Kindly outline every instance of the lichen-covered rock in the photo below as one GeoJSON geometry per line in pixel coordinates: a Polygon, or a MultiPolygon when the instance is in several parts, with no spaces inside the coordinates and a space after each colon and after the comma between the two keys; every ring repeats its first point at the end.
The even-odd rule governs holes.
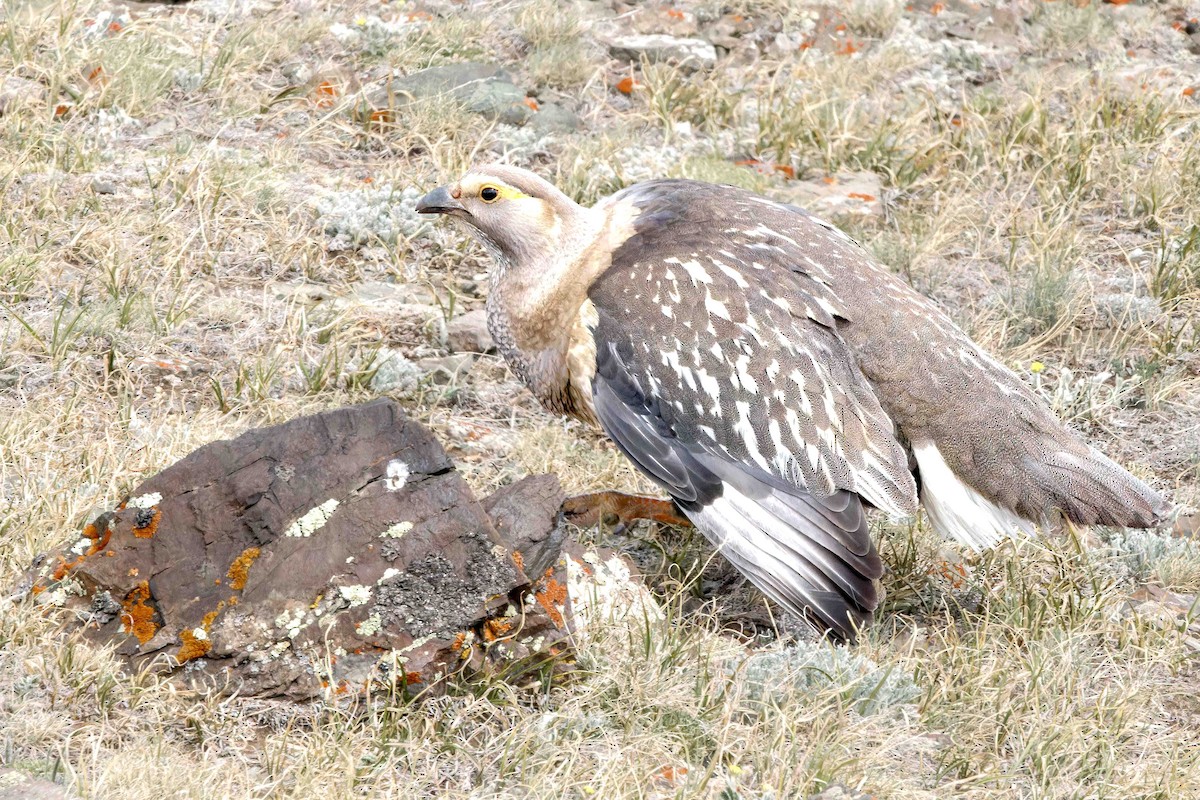
{"type": "Polygon", "coordinates": [[[610,54],[617,59],[637,63],[644,59],[652,63],[664,62],[674,64],[684,69],[694,70],[711,68],[716,65],[717,55],[715,47],[704,39],[676,37],[663,34],[633,34],[613,37],[608,43],[610,54]]]}
{"type": "Polygon", "coordinates": [[[428,68],[390,81],[386,86],[370,95],[368,102],[373,109],[386,109],[416,99],[445,98],[459,103],[469,111],[510,125],[524,125],[534,112],[526,102],[526,93],[512,82],[507,72],[497,65],[478,63],[461,63],[428,68]]]}
{"type": "Polygon", "coordinates": [[[430,432],[388,399],[314,415],[207,445],[140,485],[131,498],[87,527],[77,544],[38,565],[30,593],[36,602],[68,608],[88,639],[113,642],[133,670],[147,665],[188,678],[194,685],[220,691],[299,698],[356,692],[378,685],[433,686],[447,673],[501,668],[556,650],[571,626],[556,520],[563,493],[552,476],[534,477],[505,488],[492,505],[502,511],[497,525],[473,495],[430,432]],[[522,547],[537,558],[525,563],[522,547]]]}

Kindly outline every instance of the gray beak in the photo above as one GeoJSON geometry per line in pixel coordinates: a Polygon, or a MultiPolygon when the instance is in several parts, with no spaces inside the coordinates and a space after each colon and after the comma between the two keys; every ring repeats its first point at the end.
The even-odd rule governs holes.
{"type": "Polygon", "coordinates": [[[443,186],[434,189],[419,200],[416,205],[416,212],[423,214],[448,214],[467,213],[465,207],[453,197],[447,187],[443,186]]]}

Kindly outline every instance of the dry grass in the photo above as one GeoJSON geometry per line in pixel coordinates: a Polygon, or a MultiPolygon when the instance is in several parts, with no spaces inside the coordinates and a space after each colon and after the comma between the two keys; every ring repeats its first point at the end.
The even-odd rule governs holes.
{"type": "MultiPolygon", "coordinates": [[[[1030,379],[1074,426],[1186,505],[1199,503],[1200,338],[1200,107],[1177,86],[1123,75],[1143,64],[1180,72],[1196,63],[1158,8],[1042,4],[1002,58],[971,40],[918,37],[926,6],[861,0],[846,9],[847,29],[865,44],[852,58],[821,47],[729,64],[709,76],[647,67],[629,99],[610,90],[618,76],[592,38],[596,4],[556,14],[557,3],[449,4],[434,17],[344,42],[329,31],[374,15],[407,24],[409,10],[337,1],[296,11],[198,4],[146,11],[110,30],[104,7],[83,2],[4,6],[0,30],[0,584],[14,584],[35,555],[75,538],[81,525],[140,481],[203,443],[258,425],[369,398],[380,353],[438,356],[443,318],[478,304],[484,257],[455,232],[440,229],[331,254],[311,200],[320,194],[380,185],[429,187],[478,158],[504,156],[553,176],[582,201],[656,173],[729,181],[787,198],[791,181],[732,165],[746,154],[792,167],[799,179],[864,169],[882,177],[883,215],[837,220],[1014,367],[1045,366],[1030,379]],[[398,107],[391,125],[363,115],[363,96],[388,73],[471,59],[502,61],[526,86],[578,95],[588,132],[538,141],[438,101],[398,107]],[[362,286],[385,281],[405,296],[381,304],[363,299],[362,286]]],[[[388,696],[350,707],[195,698],[149,676],[120,675],[110,654],[55,635],[55,618],[22,602],[0,601],[0,763],[61,781],[83,798],[356,797],[799,797],[838,781],[885,798],[1186,798],[1200,795],[1200,675],[1186,630],[1129,609],[1129,595],[1146,582],[1185,594],[1200,590],[1200,546],[1116,535],[1087,549],[1072,539],[1010,545],[956,569],[963,555],[917,526],[881,529],[888,597],[879,621],[853,655],[804,645],[739,641],[694,606],[686,569],[662,578],[664,618],[596,621],[580,644],[576,674],[555,686],[461,685],[448,697],[415,706],[388,696]],[[794,661],[802,679],[762,684],[760,649],[794,661]],[[917,691],[892,695],[879,674],[917,691]]],[[[558,471],[570,490],[645,486],[615,451],[592,434],[544,415],[495,358],[481,359],[464,381],[420,385],[403,400],[434,427],[480,492],[530,472],[558,471]]],[[[705,3],[700,15],[731,9],[790,33],[812,23],[812,2],[705,3]]]]}

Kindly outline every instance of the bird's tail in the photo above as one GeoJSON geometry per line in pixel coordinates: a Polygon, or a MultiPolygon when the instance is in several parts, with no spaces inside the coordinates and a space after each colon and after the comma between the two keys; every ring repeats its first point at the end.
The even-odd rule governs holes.
{"type": "Polygon", "coordinates": [[[1021,482],[1008,503],[991,500],[957,475],[933,441],[914,441],[911,447],[919,469],[921,502],[935,530],[978,551],[996,544],[1003,538],[1018,534],[1032,534],[1036,525],[1048,525],[1058,512],[1073,523],[1084,525],[1099,524],[1125,527],[1146,528],[1160,525],[1171,511],[1171,504],[1143,482],[1093,448],[1080,443],[1070,450],[1057,446],[1044,452],[1022,455],[1010,474],[1021,482]]]}
{"type": "Polygon", "coordinates": [[[1069,521],[1084,525],[1097,524],[1132,528],[1150,528],[1163,524],[1171,510],[1171,505],[1163,496],[1095,449],[1088,447],[1079,453],[1056,451],[1040,459],[1027,458],[1026,465],[1032,478],[1050,494],[1053,504],[1069,521]]]}

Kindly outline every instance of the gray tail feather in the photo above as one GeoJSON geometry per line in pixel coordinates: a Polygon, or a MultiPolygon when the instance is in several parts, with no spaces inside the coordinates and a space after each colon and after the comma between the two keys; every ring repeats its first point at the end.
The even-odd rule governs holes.
{"type": "Polygon", "coordinates": [[[772,600],[838,638],[852,641],[856,630],[866,625],[878,603],[878,593],[874,582],[882,575],[882,563],[870,539],[865,511],[858,495],[843,491],[818,498],[767,478],[751,475],[743,465],[718,465],[723,481],[723,494],[710,504],[686,510],[699,529],[719,547],[722,554],[772,600]]]}
{"type": "Polygon", "coordinates": [[[1077,453],[1058,451],[1037,462],[1027,459],[1027,465],[1038,481],[1050,493],[1052,503],[1072,522],[1084,525],[1096,524],[1135,528],[1150,528],[1163,524],[1173,508],[1164,497],[1092,447],[1085,452],[1077,453]]]}

